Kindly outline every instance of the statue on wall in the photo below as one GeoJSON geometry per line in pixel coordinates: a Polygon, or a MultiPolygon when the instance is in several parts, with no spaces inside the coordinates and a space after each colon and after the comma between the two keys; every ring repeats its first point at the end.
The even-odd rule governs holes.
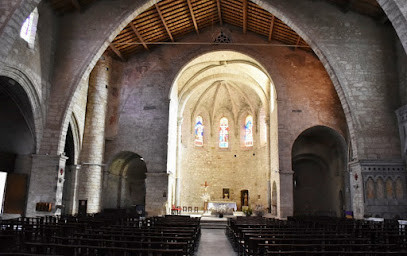
{"type": "Polygon", "coordinates": [[[223,188],[223,199],[227,200],[230,199],[230,192],[229,188],[223,188]]]}
{"type": "Polygon", "coordinates": [[[248,190],[242,190],[241,193],[241,203],[242,207],[247,206],[249,206],[249,201],[248,201],[249,199],[248,194],[248,190]]]}

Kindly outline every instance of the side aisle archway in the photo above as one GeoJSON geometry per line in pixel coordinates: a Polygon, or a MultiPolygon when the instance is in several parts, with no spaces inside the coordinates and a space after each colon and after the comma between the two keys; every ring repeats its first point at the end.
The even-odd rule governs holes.
{"type": "Polygon", "coordinates": [[[338,217],[342,216],[344,209],[350,207],[345,205],[344,190],[345,186],[346,156],[346,143],[342,136],[333,129],[323,126],[314,126],[302,132],[295,141],[292,148],[292,163],[294,174],[294,215],[334,216],[338,217]]]}

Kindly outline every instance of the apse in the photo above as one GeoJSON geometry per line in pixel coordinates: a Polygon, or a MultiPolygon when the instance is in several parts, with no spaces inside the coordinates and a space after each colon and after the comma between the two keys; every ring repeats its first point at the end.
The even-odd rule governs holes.
{"type": "Polygon", "coordinates": [[[242,210],[244,206],[253,208],[260,205],[271,210],[271,169],[278,169],[277,142],[277,136],[269,136],[277,133],[277,116],[274,86],[270,77],[258,62],[247,55],[232,51],[215,51],[203,55],[193,60],[184,67],[175,81],[171,92],[168,153],[169,191],[170,205],[190,207],[204,210],[206,201],[227,201],[235,204],[237,210],[242,210]]]}

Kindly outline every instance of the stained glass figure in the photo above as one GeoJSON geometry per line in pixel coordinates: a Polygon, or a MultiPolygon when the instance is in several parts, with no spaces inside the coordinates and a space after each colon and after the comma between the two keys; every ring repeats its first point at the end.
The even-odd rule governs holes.
{"type": "Polygon", "coordinates": [[[201,116],[199,116],[196,118],[195,131],[195,145],[198,146],[203,146],[203,133],[204,131],[203,120],[201,116]]]}
{"type": "Polygon", "coordinates": [[[222,148],[228,148],[229,130],[228,123],[228,119],[224,117],[220,121],[219,138],[219,147],[222,148]]]}
{"type": "Polygon", "coordinates": [[[246,117],[245,124],[245,138],[244,136],[245,145],[246,147],[250,147],[253,146],[253,119],[250,115],[246,117]]]}

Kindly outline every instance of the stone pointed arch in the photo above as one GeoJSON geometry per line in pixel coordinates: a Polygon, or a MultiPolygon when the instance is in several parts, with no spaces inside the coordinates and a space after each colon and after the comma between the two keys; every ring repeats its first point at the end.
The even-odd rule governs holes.
{"type": "Polygon", "coordinates": [[[392,22],[394,28],[403,46],[405,52],[407,53],[407,3],[403,0],[377,0],[383,10],[386,14],[388,19],[392,22]]]}
{"type": "Polygon", "coordinates": [[[33,133],[35,142],[35,152],[38,153],[41,145],[41,141],[43,133],[43,126],[45,111],[44,104],[41,104],[40,98],[36,89],[37,88],[32,81],[35,81],[18,68],[10,66],[0,66],[0,76],[8,77],[18,83],[24,91],[28,99],[31,108],[34,125],[33,129],[33,133]]]}

